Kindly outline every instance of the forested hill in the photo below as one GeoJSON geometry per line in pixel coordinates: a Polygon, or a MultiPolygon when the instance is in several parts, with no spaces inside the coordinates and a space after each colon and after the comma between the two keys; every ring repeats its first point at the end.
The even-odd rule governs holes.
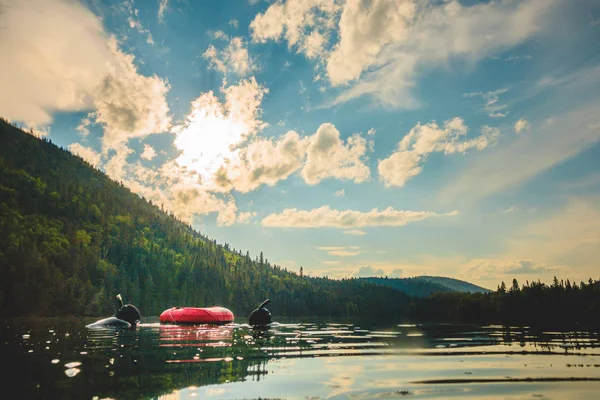
{"type": "Polygon", "coordinates": [[[407,278],[412,280],[428,282],[439,284],[447,288],[451,291],[457,292],[478,293],[487,293],[491,291],[486,288],[479,286],[469,282],[453,278],[438,276],[420,276],[412,278],[407,278]]]}
{"type": "Polygon", "coordinates": [[[250,255],[216,243],[130,191],[78,157],[44,139],[39,139],[0,119],[0,316],[38,315],[43,316],[72,315],[105,316],[115,312],[115,295],[120,292],[126,302],[136,304],[144,316],[157,315],[167,307],[221,305],[229,308],[238,316],[247,316],[265,297],[273,300],[269,307],[275,316],[297,315],[334,316],[406,316],[411,298],[395,290],[355,279],[339,281],[322,278],[302,277],[271,264],[261,256],[252,260],[250,255]]]}
{"type": "Polygon", "coordinates": [[[491,291],[487,289],[468,282],[452,278],[433,276],[417,276],[419,277],[401,278],[393,278],[373,277],[361,278],[368,282],[394,288],[412,296],[421,297],[427,297],[433,293],[446,292],[486,293],[491,291]]]}

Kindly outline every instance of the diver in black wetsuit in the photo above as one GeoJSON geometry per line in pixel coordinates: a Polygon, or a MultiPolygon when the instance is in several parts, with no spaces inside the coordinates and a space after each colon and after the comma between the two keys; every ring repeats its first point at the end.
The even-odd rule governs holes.
{"type": "Polygon", "coordinates": [[[119,308],[113,317],[109,317],[95,322],[86,326],[89,328],[96,328],[113,327],[120,328],[135,329],[141,320],[141,314],[135,306],[131,304],[124,305],[121,295],[119,293],[116,297],[118,302],[119,308]]]}
{"type": "Polygon", "coordinates": [[[272,317],[270,311],[264,307],[270,302],[270,299],[267,299],[256,309],[250,314],[249,319],[249,325],[255,328],[264,328],[268,327],[268,325],[272,323],[272,317]]]}

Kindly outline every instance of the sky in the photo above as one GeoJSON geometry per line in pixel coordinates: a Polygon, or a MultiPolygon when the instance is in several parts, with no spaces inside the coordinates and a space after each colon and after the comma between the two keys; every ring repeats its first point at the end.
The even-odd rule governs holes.
{"type": "Polygon", "coordinates": [[[435,275],[463,279],[493,289],[501,282],[564,279],[579,281],[600,278],[600,4],[595,0],[307,0],[253,1],[133,0],[0,0],[0,115],[73,152],[141,196],[168,210],[203,234],[256,257],[262,251],[270,263],[310,275],[337,278],[372,276],[404,277],[435,275]]]}

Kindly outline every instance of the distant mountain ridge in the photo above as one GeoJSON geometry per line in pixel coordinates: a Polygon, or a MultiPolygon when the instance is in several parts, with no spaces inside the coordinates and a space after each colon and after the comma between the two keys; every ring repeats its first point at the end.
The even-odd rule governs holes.
{"type": "Polygon", "coordinates": [[[488,293],[490,290],[472,283],[453,278],[438,276],[419,276],[407,278],[392,278],[374,277],[360,278],[368,282],[391,287],[412,296],[421,297],[426,297],[434,293],[443,292],[457,292],[480,293],[488,293]]]}

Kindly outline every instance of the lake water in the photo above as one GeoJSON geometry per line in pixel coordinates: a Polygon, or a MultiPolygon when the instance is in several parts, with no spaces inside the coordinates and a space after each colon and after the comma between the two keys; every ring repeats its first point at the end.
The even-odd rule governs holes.
{"type": "Polygon", "coordinates": [[[45,320],[3,320],[0,326],[3,391],[3,398],[46,399],[196,399],[200,398],[235,399],[368,399],[431,398],[600,399],[600,338],[598,332],[558,331],[537,331],[529,328],[515,327],[437,324],[357,323],[337,323],[313,320],[291,321],[277,325],[268,331],[254,331],[245,324],[218,327],[162,325],[152,319],[145,320],[135,331],[110,329],[92,330],[84,327],[90,320],[45,320]]]}

